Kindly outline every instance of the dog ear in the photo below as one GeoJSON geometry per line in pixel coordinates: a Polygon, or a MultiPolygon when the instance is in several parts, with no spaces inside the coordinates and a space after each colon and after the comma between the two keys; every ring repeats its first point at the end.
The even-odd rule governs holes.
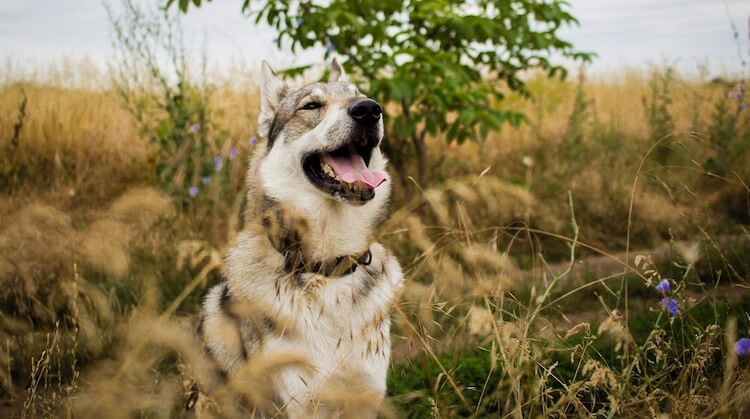
{"type": "Polygon", "coordinates": [[[339,64],[336,58],[334,57],[331,63],[329,76],[328,80],[329,84],[331,82],[344,81],[348,81],[348,78],[344,71],[343,67],[339,64]]]}
{"type": "Polygon", "coordinates": [[[262,61],[262,68],[261,87],[260,91],[261,101],[260,111],[258,119],[258,134],[262,137],[268,137],[272,123],[280,102],[287,91],[287,86],[275,73],[267,61],[262,61]]]}

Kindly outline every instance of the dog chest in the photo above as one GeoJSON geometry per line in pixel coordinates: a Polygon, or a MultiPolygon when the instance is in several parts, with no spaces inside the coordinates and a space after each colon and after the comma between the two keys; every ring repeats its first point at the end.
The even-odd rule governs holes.
{"type": "Polygon", "coordinates": [[[373,269],[360,269],[348,276],[327,280],[320,278],[307,277],[310,286],[294,298],[295,305],[290,307],[289,317],[293,318],[299,334],[293,338],[280,340],[272,343],[266,349],[271,351],[290,350],[300,353],[307,357],[314,366],[310,371],[293,370],[284,372],[281,376],[281,383],[291,399],[314,398],[316,393],[325,389],[328,385],[344,382],[381,393],[385,391],[385,382],[390,353],[390,309],[401,281],[400,271],[393,271],[384,258],[374,258],[373,269]]]}

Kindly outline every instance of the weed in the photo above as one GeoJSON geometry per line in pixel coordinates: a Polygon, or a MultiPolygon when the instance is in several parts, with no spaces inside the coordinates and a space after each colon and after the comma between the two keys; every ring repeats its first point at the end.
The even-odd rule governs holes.
{"type": "MultiPolygon", "coordinates": [[[[662,74],[655,72],[649,85],[651,95],[649,99],[643,98],[643,106],[646,113],[649,130],[649,134],[652,141],[659,142],[669,137],[674,133],[675,127],[673,119],[669,109],[672,104],[672,99],[670,93],[670,88],[673,81],[673,69],[667,68],[662,74]]],[[[655,155],[656,161],[662,164],[666,164],[671,154],[669,146],[665,144],[658,147],[655,155]]]]}

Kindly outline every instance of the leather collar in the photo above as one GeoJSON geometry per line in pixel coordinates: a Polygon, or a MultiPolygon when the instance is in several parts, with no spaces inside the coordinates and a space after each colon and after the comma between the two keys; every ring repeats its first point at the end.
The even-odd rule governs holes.
{"type": "Polygon", "coordinates": [[[264,213],[261,224],[266,236],[269,240],[271,246],[284,257],[284,270],[297,276],[306,273],[318,274],[328,277],[338,277],[354,273],[359,265],[366,266],[372,262],[372,255],[369,247],[362,253],[350,255],[342,255],[326,261],[313,260],[305,250],[304,238],[306,229],[302,227],[306,224],[293,219],[288,212],[272,199],[264,197],[263,206],[264,213]]]}
{"type": "Polygon", "coordinates": [[[372,258],[371,252],[368,247],[366,251],[358,255],[349,255],[339,256],[330,261],[326,262],[316,261],[312,263],[308,272],[322,275],[328,277],[335,277],[347,275],[355,272],[359,265],[366,266],[370,265],[372,258]]]}

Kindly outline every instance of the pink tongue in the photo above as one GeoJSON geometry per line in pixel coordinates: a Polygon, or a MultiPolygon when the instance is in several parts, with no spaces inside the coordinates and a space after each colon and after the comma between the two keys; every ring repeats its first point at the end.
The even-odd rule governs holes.
{"type": "Polygon", "coordinates": [[[337,175],[344,181],[348,183],[353,183],[358,180],[371,189],[375,188],[387,180],[384,173],[379,171],[370,171],[367,167],[363,159],[360,155],[354,153],[348,157],[324,155],[324,161],[331,166],[337,175]]]}

